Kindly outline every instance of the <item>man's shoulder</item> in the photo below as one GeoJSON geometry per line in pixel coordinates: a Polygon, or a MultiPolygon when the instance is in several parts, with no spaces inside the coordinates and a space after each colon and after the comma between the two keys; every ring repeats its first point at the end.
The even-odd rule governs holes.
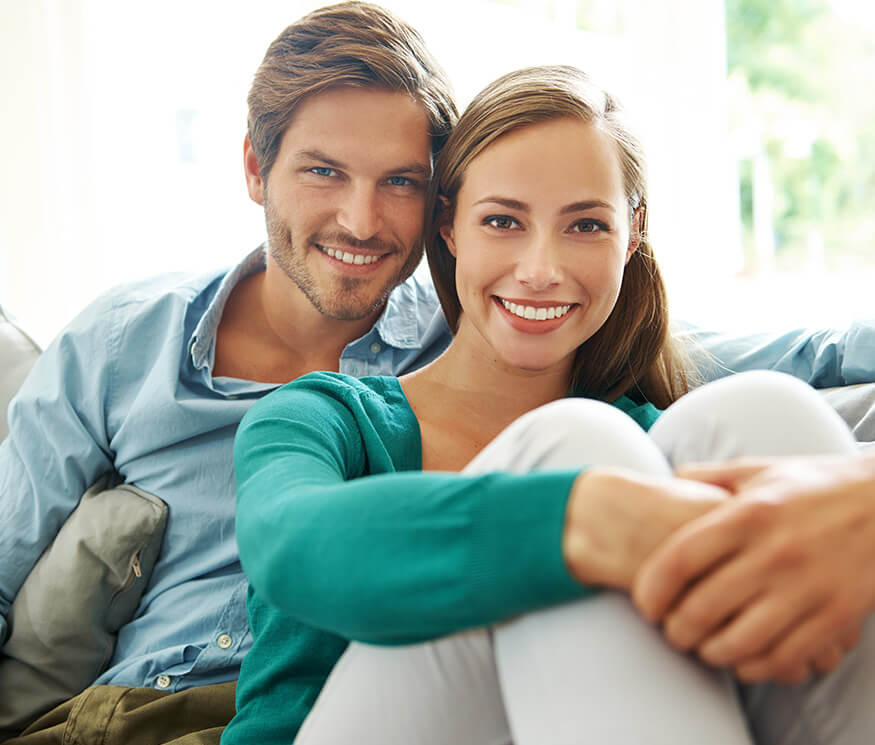
{"type": "Polygon", "coordinates": [[[110,329],[125,328],[132,332],[142,323],[166,324],[167,328],[184,320],[189,310],[202,305],[204,311],[228,270],[222,269],[203,274],[183,273],[169,273],[117,285],[103,292],[82,310],[61,333],[60,338],[74,336],[108,333],[110,329]]]}
{"type": "Polygon", "coordinates": [[[120,310],[126,308],[134,309],[138,307],[149,308],[159,304],[186,306],[208,291],[212,287],[217,287],[229,270],[225,268],[199,274],[179,272],[162,274],[117,285],[106,291],[94,301],[95,306],[120,310]]]}

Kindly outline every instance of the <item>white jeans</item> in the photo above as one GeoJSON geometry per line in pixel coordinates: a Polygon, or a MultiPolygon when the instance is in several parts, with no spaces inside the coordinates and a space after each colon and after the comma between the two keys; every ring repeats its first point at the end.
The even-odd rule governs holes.
{"type": "MultiPolygon", "coordinates": [[[[603,592],[580,601],[532,613],[488,629],[479,629],[421,644],[391,648],[352,643],[336,665],[296,741],[300,745],[508,745],[578,745],[739,745],[783,743],[864,743],[875,729],[875,715],[864,715],[866,691],[875,692],[875,666],[861,665],[861,658],[875,660],[875,628],[871,626],[859,650],[834,674],[805,686],[748,686],[743,689],[744,706],[728,673],[706,667],[669,647],[658,631],[640,618],[626,595],[603,592]],[[843,698],[838,716],[849,721],[836,721],[834,698],[843,698]]],[[[749,455],[855,453],[855,441],[842,420],[815,392],[795,379],[775,373],[747,373],[726,378],[693,391],[669,408],[647,434],[619,410],[598,402],[571,398],[555,402],[519,418],[470,463],[465,472],[524,471],[591,464],[623,466],[647,473],[666,474],[682,463],[749,455]]]]}

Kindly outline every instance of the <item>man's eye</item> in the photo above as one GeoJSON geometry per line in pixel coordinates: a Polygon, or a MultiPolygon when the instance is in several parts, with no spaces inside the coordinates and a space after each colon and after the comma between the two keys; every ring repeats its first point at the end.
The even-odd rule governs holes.
{"type": "Polygon", "coordinates": [[[516,220],[507,216],[497,215],[499,216],[489,216],[484,220],[484,224],[500,230],[509,230],[519,226],[516,220]]]}
{"type": "Polygon", "coordinates": [[[588,219],[590,220],[581,220],[575,223],[571,227],[571,231],[579,233],[594,233],[608,230],[608,226],[602,221],[588,219]]]}
{"type": "Polygon", "coordinates": [[[335,169],[327,167],[313,167],[309,168],[310,172],[318,176],[329,177],[337,174],[335,169]]]}
{"type": "Polygon", "coordinates": [[[388,178],[388,183],[393,186],[397,186],[402,187],[412,185],[413,181],[409,178],[404,176],[392,176],[388,178]]]}

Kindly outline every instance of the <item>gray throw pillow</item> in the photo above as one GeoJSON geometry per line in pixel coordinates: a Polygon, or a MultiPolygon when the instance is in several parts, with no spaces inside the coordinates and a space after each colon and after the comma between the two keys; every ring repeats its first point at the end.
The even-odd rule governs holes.
{"type": "Polygon", "coordinates": [[[133,616],[158,555],[167,521],[167,506],[162,500],[128,484],[116,484],[115,474],[106,475],[87,491],[54,540],[37,562],[13,602],[8,618],[9,634],[0,654],[0,741],[11,738],[44,713],[88,687],[106,667],[113,653],[117,630],[133,616]]]}

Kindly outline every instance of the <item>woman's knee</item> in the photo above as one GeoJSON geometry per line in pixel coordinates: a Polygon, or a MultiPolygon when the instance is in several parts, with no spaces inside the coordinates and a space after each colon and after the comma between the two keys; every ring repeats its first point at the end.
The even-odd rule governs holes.
{"type": "Polygon", "coordinates": [[[515,421],[484,449],[466,468],[467,472],[506,470],[516,472],[594,465],[623,466],[646,472],[667,473],[669,469],[665,459],[636,422],[617,408],[595,400],[570,398],[552,402],[527,413],[515,421]]]}
{"type": "Polygon", "coordinates": [[[694,390],[673,404],[651,430],[651,434],[674,465],[697,460],[722,459],[740,456],[755,456],[798,455],[853,451],[855,447],[853,437],[844,422],[813,388],[795,378],[781,373],[766,371],[753,371],[727,377],[694,390]]]}

